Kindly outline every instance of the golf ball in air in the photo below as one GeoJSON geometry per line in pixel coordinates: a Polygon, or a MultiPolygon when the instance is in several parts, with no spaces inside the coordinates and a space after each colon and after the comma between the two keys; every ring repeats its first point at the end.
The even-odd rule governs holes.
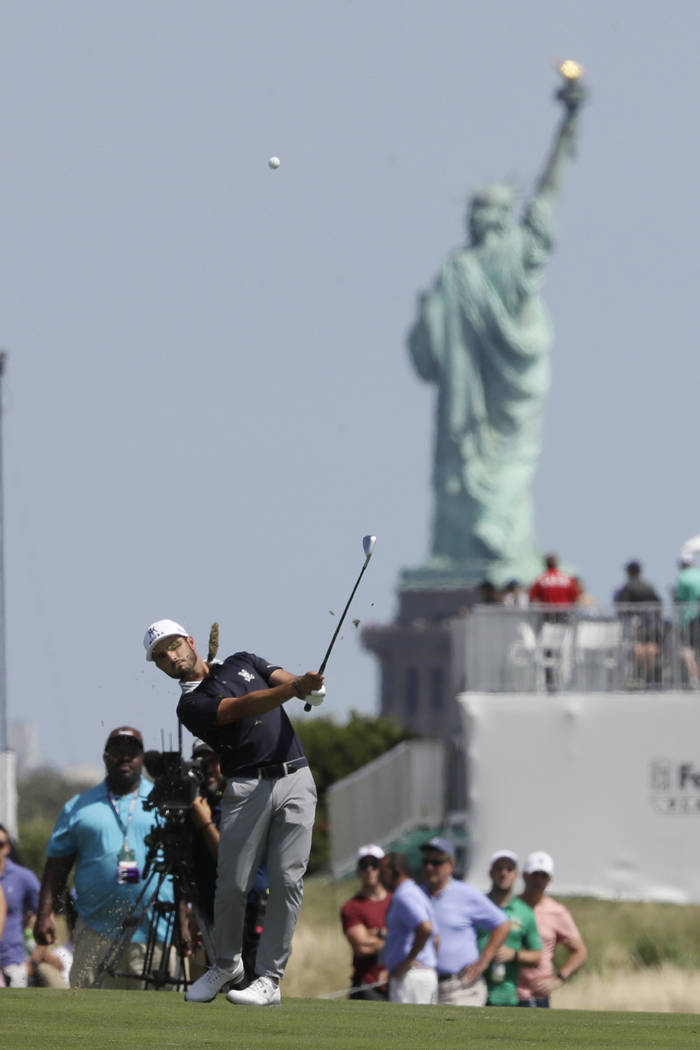
{"type": "Polygon", "coordinates": [[[276,169],[280,167],[281,162],[279,158],[275,156],[269,158],[268,164],[271,169],[276,169]]]}

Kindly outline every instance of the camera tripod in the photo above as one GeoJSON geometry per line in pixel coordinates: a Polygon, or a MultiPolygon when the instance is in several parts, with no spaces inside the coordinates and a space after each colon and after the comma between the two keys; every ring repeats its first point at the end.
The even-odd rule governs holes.
{"type": "Polygon", "coordinates": [[[181,935],[180,919],[190,901],[198,922],[207,956],[213,959],[215,954],[211,929],[199,906],[197,889],[192,877],[192,828],[189,818],[189,806],[169,809],[165,823],[154,826],[147,839],[149,847],[140,892],[122,922],[121,927],[97,968],[94,987],[99,987],[104,974],[141,982],[145,987],[185,989],[189,986],[189,961],[181,935]],[[151,913],[147,933],[143,963],[140,972],[127,972],[115,968],[148,907],[151,913]],[[173,900],[161,900],[161,891],[168,877],[172,877],[173,900]]]}

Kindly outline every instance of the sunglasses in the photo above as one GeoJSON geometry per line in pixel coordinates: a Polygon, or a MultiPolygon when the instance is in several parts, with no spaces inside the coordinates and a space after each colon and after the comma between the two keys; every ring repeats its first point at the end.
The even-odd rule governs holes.
{"type": "Polygon", "coordinates": [[[448,863],[450,858],[435,859],[423,858],[423,866],[441,866],[444,864],[448,863]]]}
{"type": "Polygon", "coordinates": [[[373,857],[365,857],[359,861],[358,866],[359,870],[366,870],[369,868],[380,868],[379,860],[373,857]]]}
{"type": "Polygon", "coordinates": [[[10,845],[10,841],[7,839],[0,839],[0,849],[1,847],[10,845]]]}

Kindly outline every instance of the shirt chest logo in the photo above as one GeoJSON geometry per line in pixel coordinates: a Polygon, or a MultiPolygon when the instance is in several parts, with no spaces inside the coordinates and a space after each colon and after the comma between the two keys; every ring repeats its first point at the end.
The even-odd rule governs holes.
{"type": "Polygon", "coordinates": [[[254,680],[254,675],[247,671],[242,669],[238,673],[239,676],[243,678],[246,682],[250,682],[254,680]]]}

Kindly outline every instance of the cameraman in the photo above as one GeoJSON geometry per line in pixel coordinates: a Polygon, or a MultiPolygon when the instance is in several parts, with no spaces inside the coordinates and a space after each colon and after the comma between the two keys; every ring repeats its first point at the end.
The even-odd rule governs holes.
{"type": "MultiPolygon", "coordinates": [[[[203,740],[194,740],[192,758],[201,778],[200,792],[193,800],[191,814],[194,831],[192,850],[192,879],[198,895],[193,909],[203,938],[208,967],[216,961],[211,949],[214,918],[214,905],[221,810],[221,800],[227,782],[221,771],[219,757],[203,740]]],[[[261,932],[268,891],[266,870],[264,864],[259,867],[255,885],[248,895],[244,923],[242,957],[247,978],[252,981],[255,976],[255,959],[261,932]]]]}
{"type": "MultiPolygon", "coordinates": [[[[131,726],[119,726],[109,733],[104,748],[105,778],[99,785],[71,798],[61,810],[47,847],[47,858],[40,889],[34,936],[38,946],[55,945],[57,936],[54,914],[71,870],[75,866],[77,920],[74,941],[74,956],[70,977],[70,987],[137,988],[146,985],[133,979],[144,974],[147,942],[151,928],[151,907],[157,884],[147,888],[130,941],[124,947],[116,963],[117,970],[125,970],[129,977],[100,973],[100,965],[140,897],[143,887],[142,878],[147,856],[146,838],[156,825],[156,812],[144,805],[153,786],[142,776],[144,757],[142,733],[131,726]]],[[[159,965],[168,928],[161,918],[156,929],[155,965],[159,965]]],[[[172,901],[172,886],[167,882],[162,886],[159,900],[172,901]]]]}

